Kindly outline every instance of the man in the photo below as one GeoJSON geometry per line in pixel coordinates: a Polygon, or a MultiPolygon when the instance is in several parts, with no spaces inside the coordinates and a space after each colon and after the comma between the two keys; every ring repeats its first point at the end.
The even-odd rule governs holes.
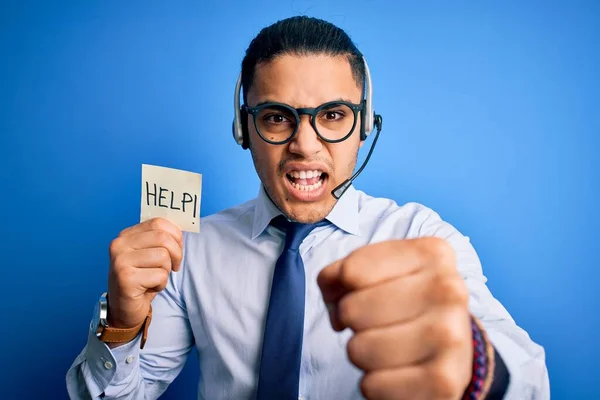
{"type": "Polygon", "coordinates": [[[371,197],[351,186],[335,192],[353,173],[359,148],[374,125],[381,129],[381,117],[372,115],[368,69],[360,52],[342,30],[322,20],[296,16],[263,29],[251,43],[242,64],[243,103],[233,125],[237,142],[250,149],[262,185],[255,200],[202,219],[201,234],[183,234],[174,224],[159,218],[125,229],[111,244],[108,295],[99,302],[100,313],[93,318],[87,344],[66,375],[71,398],[138,399],[159,397],[181,370],[193,344],[198,349],[200,370],[199,399],[353,399],[365,397],[371,399],[550,398],[543,350],[515,322],[487,288],[478,257],[467,239],[429,208],[413,203],[400,206],[390,200],[371,197]]]}

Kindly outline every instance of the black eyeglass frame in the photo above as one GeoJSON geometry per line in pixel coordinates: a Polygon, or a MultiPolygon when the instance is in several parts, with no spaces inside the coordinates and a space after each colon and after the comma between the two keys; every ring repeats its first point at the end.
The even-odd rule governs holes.
{"type": "Polygon", "coordinates": [[[318,137],[323,141],[329,143],[339,143],[349,138],[355,130],[358,118],[359,111],[362,115],[365,105],[364,99],[360,104],[351,103],[346,101],[338,100],[327,102],[315,108],[294,108],[287,104],[276,102],[270,102],[264,103],[255,107],[250,107],[243,104],[243,109],[249,114],[253,116],[253,122],[258,135],[266,142],[275,145],[282,145],[288,143],[293,139],[297,132],[300,124],[300,115],[309,115],[310,123],[318,137]],[[270,107],[280,107],[288,110],[296,117],[296,124],[293,133],[286,139],[282,141],[273,141],[268,139],[261,133],[256,120],[258,113],[262,110],[270,107]],[[331,108],[336,105],[344,105],[348,107],[353,111],[354,117],[353,125],[347,135],[339,139],[328,139],[321,135],[316,125],[316,117],[320,111],[327,108],[331,108]]]}

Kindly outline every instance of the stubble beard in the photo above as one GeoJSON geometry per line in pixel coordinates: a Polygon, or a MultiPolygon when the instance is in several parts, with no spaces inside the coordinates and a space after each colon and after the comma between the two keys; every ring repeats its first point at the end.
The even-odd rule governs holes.
{"type": "MultiPolygon", "coordinates": [[[[275,182],[270,179],[269,171],[264,171],[264,164],[253,149],[250,143],[250,149],[252,156],[253,162],[256,172],[259,177],[267,195],[278,209],[291,220],[304,223],[313,223],[321,221],[332,211],[338,200],[332,196],[328,200],[323,200],[316,204],[308,203],[300,207],[300,210],[295,210],[291,207],[285,207],[290,200],[283,192],[281,197],[277,194],[275,182]]],[[[287,159],[280,162],[277,169],[276,179],[286,179],[283,175],[283,171],[286,163],[293,160],[287,159]]],[[[348,166],[348,178],[351,176],[358,158],[358,148],[355,155],[348,166]]],[[[330,179],[335,172],[335,166],[330,162],[326,162],[330,169],[331,175],[329,175],[330,179]]]]}

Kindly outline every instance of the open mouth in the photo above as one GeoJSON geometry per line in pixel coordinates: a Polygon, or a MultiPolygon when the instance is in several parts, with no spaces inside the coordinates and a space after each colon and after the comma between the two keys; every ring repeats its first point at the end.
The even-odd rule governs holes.
{"type": "Polygon", "coordinates": [[[319,170],[300,171],[294,170],[286,174],[286,176],[292,187],[300,191],[311,192],[321,188],[327,178],[327,173],[319,170]]]}

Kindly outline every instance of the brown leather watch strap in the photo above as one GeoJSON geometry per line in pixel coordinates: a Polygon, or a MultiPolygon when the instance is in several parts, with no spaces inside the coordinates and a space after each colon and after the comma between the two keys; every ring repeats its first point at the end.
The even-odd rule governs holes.
{"type": "Polygon", "coordinates": [[[116,328],[108,326],[103,327],[99,338],[102,342],[111,343],[127,343],[135,339],[142,329],[143,329],[140,348],[143,349],[147,339],[149,325],[150,325],[152,317],[152,306],[150,306],[149,312],[144,321],[132,328],[116,328]]]}

